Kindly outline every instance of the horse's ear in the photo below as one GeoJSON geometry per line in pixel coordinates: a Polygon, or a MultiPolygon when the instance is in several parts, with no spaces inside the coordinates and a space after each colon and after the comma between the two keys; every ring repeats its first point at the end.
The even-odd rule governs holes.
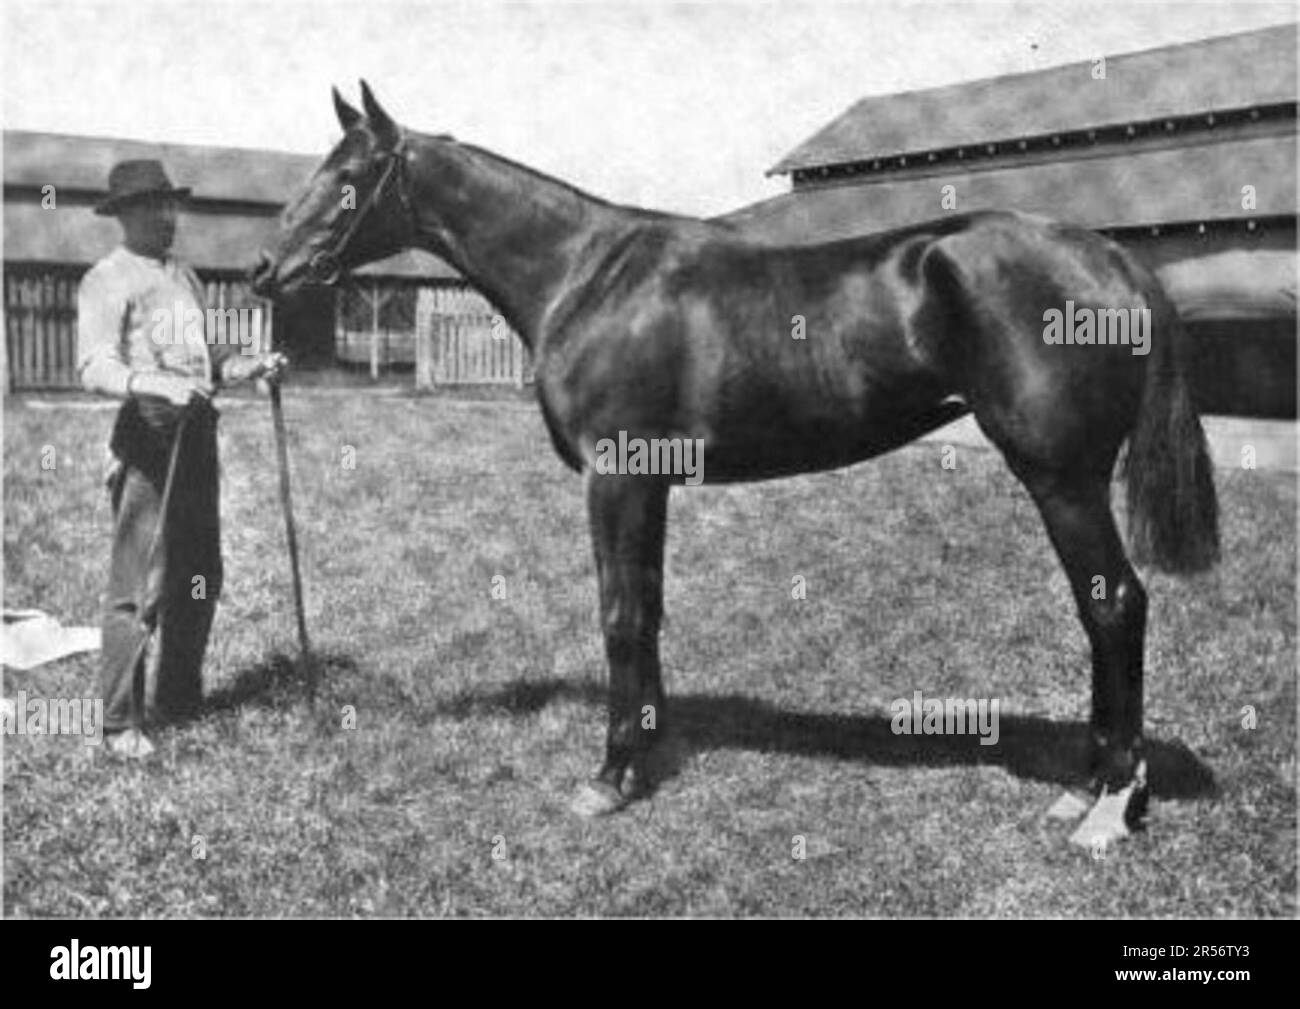
{"type": "Polygon", "coordinates": [[[396,124],[377,102],[365,80],[360,80],[362,103],[370,128],[385,148],[394,145],[398,141],[399,130],[396,124]]]}
{"type": "Polygon", "coordinates": [[[362,118],[362,114],[345,100],[335,86],[332,91],[334,105],[338,119],[345,132],[349,130],[362,118]]]}

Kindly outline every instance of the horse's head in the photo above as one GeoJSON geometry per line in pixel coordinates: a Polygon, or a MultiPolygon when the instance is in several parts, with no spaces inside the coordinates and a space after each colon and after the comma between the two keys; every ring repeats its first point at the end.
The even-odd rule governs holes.
{"type": "Polygon", "coordinates": [[[360,82],[364,114],[347,103],[335,88],[332,99],[345,135],[310,178],[305,189],[282,214],[280,235],[273,252],[261,251],[258,263],[251,272],[254,290],[267,298],[290,292],[305,284],[331,284],[345,271],[402,251],[411,237],[413,226],[406,193],[407,147],[403,130],[377,103],[365,81],[360,82]]]}

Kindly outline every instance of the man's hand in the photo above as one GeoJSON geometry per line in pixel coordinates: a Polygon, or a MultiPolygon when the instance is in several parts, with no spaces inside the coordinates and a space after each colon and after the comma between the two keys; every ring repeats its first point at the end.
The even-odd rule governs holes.
{"type": "Polygon", "coordinates": [[[133,376],[128,386],[131,396],[154,396],[162,398],[174,405],[182,407],[190,403],[195,397],[206,400],[211,399],[214,387],[200,379],[163,373],[144,372],[133,376]]]}
{"type": "Polygon", "coordinates": [[[262,356],[259,362],[261,370],[255,370],[252,377],[274,384],[281,382],[288,368],[289,362],[286,356],[276,351],[262,356]]]}
{"type": "Polygon", "coordinates": [[[224,376],[227,383],[261,380],[271,383],[280,383],[288,367],[288,359],[281,353],[273,352],[249,357],[233,357],[228,359],[225,368],[224,376]]]}

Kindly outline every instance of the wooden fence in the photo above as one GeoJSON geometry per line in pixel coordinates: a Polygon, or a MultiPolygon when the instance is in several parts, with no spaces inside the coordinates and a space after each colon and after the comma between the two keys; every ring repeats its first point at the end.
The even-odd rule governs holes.
{"type": "Polygon", "coordinates": [[[336,324],[335,347],[337,361],[352,365],[369,363],[376,379],[379,373],[393,366],[411,366],[416,360],[416,337],[413,331],[385,327],[363,330],[348,329],[336,324]]]}
{"type": "Polygon", "coordinates": [[[77,289],[84,269],[80,267],[43,267],[39,269],[14,269],[7,266],[4,272],[5,347],[8,386],[12,389],[73,388],[78,387],[76,319],[77,289]]]}
{"type": "Polygon", "coordinates": [[[533,381],[532,363],[528,351],[518,336],[488,302],[475,292],[460,288],[422,288],[417,299],[415,341],[415,380],[417,388],[426,389],[444,385],[471,384],[508,384],[520,387],[533,381]]]}

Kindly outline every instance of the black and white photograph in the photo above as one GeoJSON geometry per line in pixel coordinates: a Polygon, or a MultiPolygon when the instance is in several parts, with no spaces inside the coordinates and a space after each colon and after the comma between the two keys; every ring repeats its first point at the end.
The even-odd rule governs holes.
{"type": "MultiPolygon", "coordinates": [[[[1168,981],[1248,989],[1266,965],[1232,924],[1297,916],[1297,14],[1293,3],[372,2],[8,2],[3,6],[3,695],[1,711],[3,919],[102,922],[214,919],[1068,919],[1128,924],[1082,958],[1098,983],[1168,981]]],[[[22,969],[39,978],[151,987],[150,946],[103,946],[72,928],[22,969]]]]}

